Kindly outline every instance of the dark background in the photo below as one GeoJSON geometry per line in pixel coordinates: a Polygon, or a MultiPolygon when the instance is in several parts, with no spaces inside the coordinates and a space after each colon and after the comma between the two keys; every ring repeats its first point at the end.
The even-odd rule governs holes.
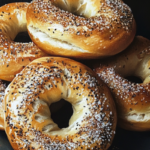
{"type": "MultiPolygon", "coordinates": [[[[112,145],[109,149],[110,150],[150,150],[150,132],[134,132],[128,131],[118,128],[117,127],[116,135],[112,145]]],[[[124,0],[124,2],[128,4],[132,10],[133,13],[137,24],[137,35],[141,35],[149,39],[150,39],[150,0],[124,0]]],[[[0,131],[0,150],[12,150],[12,149],[8,141],[4,131],[0,131]]],[[[0,5],[3,5],[12,2],[16,2],[16,0],[0,0],[0,5]]],[[[18,0],[18,2],[22,2],[20,1],[26,2],[30,2],[30,0],[18,0]]]]}

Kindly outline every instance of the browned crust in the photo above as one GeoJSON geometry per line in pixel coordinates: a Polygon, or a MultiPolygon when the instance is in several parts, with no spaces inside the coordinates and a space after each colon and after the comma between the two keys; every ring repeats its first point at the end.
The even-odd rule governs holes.
{"type": "Polygon", "coordinates": [[[150,122],[149,112],[150,104],[150,90],[149,92],[150,86],[149,82],[150,83],[148,78],[150,73],[149,72],[150,62],[149,64],[150,56],[149,58],[150,50],[150,41],[147,39],[143,37],[139,36],[137,36],[134,40],[132,44],[123,52],[109,59],[104,60],[100,60],[92,64],[92,67],[99,76],[108,86],[110,88],[115,99],[118,115],[118,125],[123,128],[128,130],[143,131],[150,130],[149,122],[150,122]],[[136,76],[141,78],[143,82],[144,83],[137,84],[139,83],[133,83],[124,78],[129,76],[136,76]]]}
{"type": "MultiPolygon", "coordinates": [[[[114,10],[110,10],[113,12],[107,12],[110,6],[105,6],[106,11],[106,15],[112,15],[112,20],[102,15],[103,23],[99,24],[96,24],[96,26],[87,25],[88,30],[93,30],[85,32],[83,22],[92,19],[90,18],[79,18],[75,16],[70,13],[62,13],[59,8],[55,18],[51,13],[52,10],[55,15],[55,10],[44,9],[49,13],[43,12],[40,4],[44,1],[39,0],[39,7],[37,2],[30,4],[27,11],[27,21],[28,31],[31,37],[34,42],[38,46],[43,50],[51,55],[64,56],[83,59],[89,59],[100,58],[109,56],[114,55],[122,51],[133,41],[136,31],[136,25],[135,21],[132,16],[130,10],[127,6],[125,7],[123,3],[121,3],[126,9],[128,14],[129,18],[124,21],[119,18],[126,15],[121,12],[115,16],[114,10]],[[51,44],[51,41],[47,42],[41,42],[38,37],[33,36],[29,27],[32,27],[40,31],[53,38],[61,40],[69,43],[84,50],[81,52],[74,50],[67,50],[63,47],[59,48],[51,44]],[[72,28],[65,30],[69,25],[65,22],[69,21],[72,16],[77,19],[74,21],[79,21],[81,25],[77,25],[73,22],[72,28]],[[52,29],[51,25],[58,24],[63,26],[64,33],[58,30],[52,29]],[[64,19],[57,19],[57,15],[64,19]],[[108,21],[108,25],[104,24],[108,21]],[[117,18],[115,21],[113,18],[117,18]],[[68,14],[68,18],[66,17],[68,14]],[[49,31],[50,27],[51,30],[49,31]]],[[[44,5],[54,7],[54,6],[46,2],[44,5]]],[[[95,23],[94,21],[91,23],[95,23]]]]}
{"type": "MultiPolygon", "coordinates": [[[[7,89],[7,93],[5,97],[6,114],[5,129],[9,140],[13,148],[16,149],[23,147],[23,150],[28,148],[32,148],[39,149],[43,150],[47,148],[52,148],[58,145],[58,149],[64,149],[69,150],[70,148],[76,150],[91,148],[99,148],[105,150],[111,145],[113,139],[117,121],[116,114],[115,106],[110,92],[106,85],[100,80],[97,77],[93,71],[84,65],[82,64],[66,58],[52,57],[45,57],[32,61],[25,69],[24,68],[21,72],[11,83],[7,89]],[[80,122],[80,118],[77,122],[77,127],[73,126],[71,132],[65,132],[65,135],[52,135],[47,132],[44,133],[43,128],[51,122],[48,118],[40,122],[34,117],[38,114],[49,114],[48,108],[48,104],[57,97],[60,98],[65,92],[64,90],[66,87],[71,89],[71,94],[69,94],[67,99],[69,102],[73,97],[72,105],[74,104],[83,98],[88,97],[86,100],[87,105],[81,109],[82,111],[87,110],[86,112],[90,111],[90,113],[85,114],[84,119],[80,122]],[[41,103],[36,109],[35,107],[35,103],[38,97],[44,102],[45,100],[46,105],[41,103]],[[23,98],[19,98],[20,103],[15,106],[15,102],[18,96],[23,96],[23,95],[28,97],[27,100],[23,98]],[[52,88],[45,90],[45,85],[51,84],[53,85],[52,88]],[[32,86],[37,83],[36,89],[32,90],[32,86]],[[11,108],[10,106],[17,107],[17,111],[11,108]],[[98,138],[94,143],[93,141],[95,136],[98,138]],[[29,145],[25,142],[27,139],[30,144],[29,145]],[[106,140],[102,141],[101,135],[106,140]],[[22,117],[27,119],[25,120],[20,120],[22,117]],[[28,84],[27,89],[23,88],[28,84]],[[52,97],[48,99],[48,94],[52,97]],[[79,76],[82,81],[78,80],[79,76]],[[20,119],[19,123],[16,118],[20,119]],[[65,70],[69,70],[64,74],[65,70]],[[85,145],[84,142],[89,142],[85,145]],[[79,146],[75,147],[76,143],[79,146]],[[27,92],[30,87],[29,93],[27,92]],[[98,117],[99,114],[103,115],[98,117]],[[23,91],[20,93],[17,91],[23,91]],[[41,81],[43,82],[41,85],[41,81]],[[30,97],[29,95],[33,95],[30,97]],[[17,116],[15,115],[17,112],[17,116]]],[[[81,117],[79,115],[73,117],[81,117]]]]}

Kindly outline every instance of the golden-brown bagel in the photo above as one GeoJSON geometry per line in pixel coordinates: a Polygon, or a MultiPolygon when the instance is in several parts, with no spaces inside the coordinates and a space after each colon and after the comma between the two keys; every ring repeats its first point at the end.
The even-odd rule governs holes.
{"type": "Polygon", "coordinates": [[[100,80],[97,77],[93,71],[84,65],[75,61],[66,58],[52,57],[44,57],[35,60],[32,62],[16,76],[6,90],[5,97],[5,111],[6,109],[5,118],[5,130],[12,147],[16,150],[20,149],[25,150],[30,149],[43,150],[50,149],[65,150],[94,149],[92,148],[106,150],[111,144],[114,135],[116,124],[116,112],[114,103],[108,87],[100,80]],[[72,116],[70,119],[68,128],[59,129],[58,127],[51,118],[51,113],[49,109],[50,104],[60,100],[61,98],[71,103],[74,111],[72,116]]]}
{"type": "Polygon", "coordinates": [[[11,81],[17,73],[19,73],[22,69],[25,66],[35,59],[46,55],[45,53],[40,50],[37,46],[32,43],[21,43],[15,42],[13,41],[16,36],[19,32],[23,32],[27,31],[26,13],[27,7],[30,4],[26,3],[10,3],[12,4],[7,4],[1,7],[0,8],[0,79],[11,81]]]}
{"type": "Polygon", "coordinates": [[[34,0],[29,6],[27,10],[27,26],[29,34],[34,43],[43,50],[51,55],[64,56],[83,59],[91,59],[109,56],[116,54],[125,49],[132,41],[135,35],[136,29],[135,21],[131,12],[130,8],[120,0],[115,1],[109,0],[90,0],[86,1],[80,0],[73,1],[67,0],[34,0]]]}
{"type": "Polygon", "coordinates": [[[93,67],[95,71],[99,76],[108,86],[111,90],[114,96],[116,104],[118,117],[118,122],[119,126],[125,129],[130,130],[143,131],[150,130],[150,41],[147,39],[143,37],[139,36],[137,36],[134,40],[132,44],[123,52],[111,58],[104,61],[100,61],[93,64],[93,67]],[[143,81],[142,83],[138,83],[132,82],[124,78],[130,76],[134,76],[138,77],[143,81]]]}
{"type": "Polygon", "coordinates": [[[0,130],[4,130],[4,98],[6,86],[2,81],[1,79],[0,82],[0,130]]]}

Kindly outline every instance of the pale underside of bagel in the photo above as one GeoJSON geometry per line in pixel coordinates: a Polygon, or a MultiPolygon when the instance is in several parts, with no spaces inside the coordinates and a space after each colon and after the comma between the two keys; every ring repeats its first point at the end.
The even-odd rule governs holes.
{"type": "Polygon", "coordinates": [[[125,129],[137,131],[145,131],[150,130],[149,123],[150,125],[150,108],[148,111],[142,112],[136,111],[132,111],[127,114],[124,116],[119,116],[119,120],[118,124],[119,126],[124,128],[125,129]]]}
{"type": "Polygon", "coordinates": [[[73,44],[66,41],[64,41],[61,39],[51,37],[51,36],[43,31],[42,31],[35,27],[31,26],[28,27],[28,28],[31,34],[35,36],[34,37],[35,39],[39,39],[39,41],[44,42],[52,43],[50,44],[52,45],[59,48],[63,47],[64,49],[69,50],[81,52],[85,52],[89,53],[88,51],[76,46],[77,45],[73,45],[73,44]]]}

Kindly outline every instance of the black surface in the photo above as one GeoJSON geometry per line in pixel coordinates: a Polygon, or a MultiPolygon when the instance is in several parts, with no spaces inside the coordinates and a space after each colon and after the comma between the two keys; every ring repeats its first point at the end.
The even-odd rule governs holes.
{"type": "MultiPolygon", "coordinates": [[[[150,150],[150,132],[134,132],[128,131],[118,128],[117,127],[116,135],[115,137],[112,146],[108,149],[111,150],[150,150]]],[[[141,35],[145,37],[150,39],[150,0],[124,0],[124,2],[128,4],[131,8],[135,18],[137,25],[137,35],[141,35]]],[[[12,148],[11,147],[4,131],[0,131],[0,150],[12,150],[12,148]]],[[[3,5],[10,2],[16,2],[16,0],[0,0],[0,5],[3,5]]],[[[21,1],[28,2],[26,1],[30,2],[29,0],[17,0],[21,2],[21,1]]]]}
{"type": "Polygon", "coordinates": [[[69,121],[73,113],[72,105],[68,102],[62,99],[61,100],[55,103],[53,103],[50,107],[50,112],[51,110],[51,107],[54,107],[52,106],[56,107],[59,102],[62,101],[63,101],[63,105],[62,103],[63,106],[61,106],[60,110],[53,113],[51,111],[51,116],[52,120],[57,124],[59,128],[65,128],[69,126],[69,121]],[[56,105],[54,106],[53,104],[54,104],[56,105]]]}

